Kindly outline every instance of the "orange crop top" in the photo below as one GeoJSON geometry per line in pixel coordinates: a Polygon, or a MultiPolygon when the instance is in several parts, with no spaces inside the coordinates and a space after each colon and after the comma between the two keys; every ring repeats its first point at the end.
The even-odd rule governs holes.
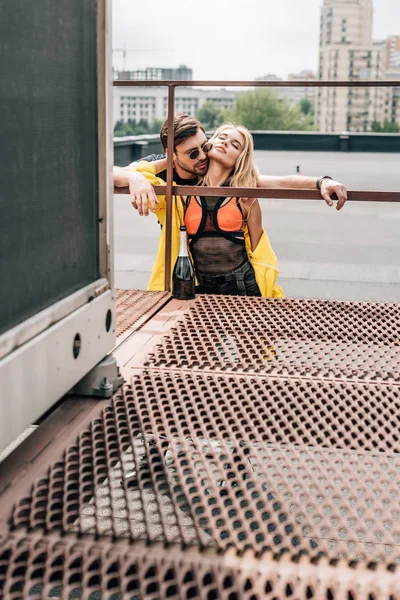
{"type": "Polygon", "coordinates": [[[223,206],[222,204],[226,201],[226,197],[219,198],[214,207],[210,210],[204,197],[197,198],[193,196],[187,199],[184,222],[186,226],[189,237],[199,236],[203,233],[208,233],[215,232],[216,234],[231,233],[243,233],[245,223],[244,216],[237,198],[231,197],[223,206]]]}

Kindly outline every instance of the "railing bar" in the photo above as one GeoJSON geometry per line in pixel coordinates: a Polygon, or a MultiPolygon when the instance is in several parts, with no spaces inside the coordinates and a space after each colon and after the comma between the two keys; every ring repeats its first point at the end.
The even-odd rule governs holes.
{"type": "Polygon", "coordinates": [[[168,85],[168,131],[167,154],[167,184],[165,189],[166,191],[166,217],[165,228],[166,226],[165,262],[164,290],[168,292],[170,288],[171,256],[172,230],[172,197],[173,175],[173,163],[174,141],[174,93],[175,89],[173,85],[168,85]]]}
{"type": "Polygon", "coordinates": [[[156,87],[171,86],[180,87],[218,87],[216,86],[230,87],[326,87],[400,87],[400,80],[382,80],[368,81],[364,80],[358,81],[329,81],[325,80],[309,81],[247,81],[219,81],[215,80],[211,81],[205,80],[159,80],[114,80],[112,84],[116,87],[156,87]]]}
{"type": "MultiPolygon", "coordinates": [[[[293,199],[316,200],[322,200],[319,190],[284,188],[275,189],[269,188],[229,188],[229,194],[234,193],[239,197],[258,198],[293,199]]],[[[400,192],[380,191],[349,190],[347,193],[348,200],[353,201],[395,202],[400,202],[400,192]]],[[[227,191],[226,187],[183,186],[174,186],[174,194],[179,195],[204,195],[205,191],[207,196],[214,197],[218,197],[226,195],[227,191]]],[[[157,194],[165,194],[166,190],[166,186],[153,186],[157,194]]]]}
{"type": "MultiPolygon", "coordinates": [[[[282,199],[322,200],[320,193],[316,190],[285,188],[274,189],[270,188],[230,188],[240,197],[258,198],[261,200],[271,198],[282,199]]],[[[400,192],[372,191],[348,191],[348,201],[400,202],[400,192]]],[[[204,194],[204,188],[197,186],[174,186],[174,193],[183,195],[204,194]]],[[[207,195],[217,197],[226,192],[226,187],[224,188],[207,188],[207,195]]],[[[129,187],[114,187],[114,194],[129,194],[129,187]]],[[[156,193],[162,195],[166,193],[166,186],[154,186],[156,193]]]]}

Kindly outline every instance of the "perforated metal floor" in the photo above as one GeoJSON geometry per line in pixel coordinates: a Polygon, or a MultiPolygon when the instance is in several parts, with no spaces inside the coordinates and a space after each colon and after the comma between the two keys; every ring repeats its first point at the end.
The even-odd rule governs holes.
{"type": "Polygon", "coordinates": [[[390,304],[299,300],[276,300],[270,301],[260,298],[233,298],[226,296],[203,296],[197,300],[178,325],[167,335],[149,358],[148,364],[157,367],[262,374],[316,378],[336,378],[400,382],[400,304],[390,304]]]}
{"type": "Polygon", "coordinates": [[[130,334],[137,329],[166,302],[170,295],[166,292],[149,292],[141,290],[115,290],[117,323],[116,334],[118,339],[124,334],[130,334]]]}
{"type": "Polygon", "coordinates": [[[164,598],[333,599],[394,600],[400,597],[400,463],[399,306],[301,301],[276,301],[200,296],[150,356],[148,365],[118,392],[99,417],[88,426],[24,498],[17,499],[10,515],[10,530],[0,555],[0,588],[6,598],[164,598]],[[331,368],[321,343],[336,348],[337,361],[331,368]],[[293,357],[284,359],[287,345],[299,343],[293,357]],[[314,343],[319,350],[307,354],[314,343]]]}

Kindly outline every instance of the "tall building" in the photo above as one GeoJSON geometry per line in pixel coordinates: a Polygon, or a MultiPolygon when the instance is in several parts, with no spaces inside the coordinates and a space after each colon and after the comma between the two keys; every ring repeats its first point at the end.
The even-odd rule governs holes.
{"type": "MultiPolygon", "coordinates": [[[[321,13],[319,62],[318,78],[322,80],[337,81],[378,80],[384,78],[385,68],[383,47],[382,43],[373,43],[372,38],[373,8],[372,0],[324,0],[321,13]]],[[[383,117],[384,95],[384,88],[319,88],[317,95],[316,123],[321,131],[369,131],[374,120],[381,121],[383,117]]]]}
{"type": "MultiPolygon", "coordinates": [[[[381,43],[383,48],[384,54],[385,74],[384,76],[386,80],[400,81],[400,36],[389,36],[386,40],[381,43]]],[[[383,120],[394,123],[400,126],[400,86],[390,88],[385,88],[384,96],[385,95],[383,120]]]]}
{"type": "Polygon", "coordinates": [[[389,71],[400,71],[400,36],[389,36],[385,42],[385,68],[389,71]]]}
{"type": "Polygon", "coordinates": [[[370,46],[372,41],[373,5],[372,0],[324,0],[321,15],[320,42],[320,48],[324,48],[328,46],[340,44],[351,44],[361,46],[370,46]]]}
{"type": "MultiPolygon", "coordinates": [[[[399,86],[395,87],[391,87],[385,88],[385,95],[383,121],[387,121],[393,123],[395,123],[400,126],[400,87],[399,86]]],[[[385,79],[390,80],[400,81],[400,67],[398,67],[397,71],[393,70],[386,71],[385,75],[385,79]]]]}

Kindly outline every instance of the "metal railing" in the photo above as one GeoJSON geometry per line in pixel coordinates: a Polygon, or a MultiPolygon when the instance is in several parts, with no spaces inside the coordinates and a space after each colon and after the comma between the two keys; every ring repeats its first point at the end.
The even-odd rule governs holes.
{"type": "MultiPolygon", "coordinates": [[[[380,87],[400,87],[400,81],[324,81],[282,81],[278,82],[264,81],[192,80],[164,80],[160,81],[144,80],[114,80],[113,85],[117,87],[168,87],[168,114],[167,177],[166,186],[155,186],[156,194],[166,194],[166,221],[165,274],[164,291],[170,291],[171,255],[172,212],[173,164],[174,136],[169,134],[173,131],[175,98],[175,87],[248,87],[252,88],[267,87],[339,87],[343,88],[380,87]]],[[[318,190],[258,188],[244,188],[232,187],[231,189],[238,197],[288,199],[320,200],[321,196],[318,190]]],[[[400,202],[400,192],[348,190],[348,201],[400,202]]],[[[175,186],[174,190],[176,195],[199,194],[203,193],[204,187],[200,186],[175,186]]],[[[207,187],[207,196],[220,196],[226,194],[226,187],[207,187]]]]}

